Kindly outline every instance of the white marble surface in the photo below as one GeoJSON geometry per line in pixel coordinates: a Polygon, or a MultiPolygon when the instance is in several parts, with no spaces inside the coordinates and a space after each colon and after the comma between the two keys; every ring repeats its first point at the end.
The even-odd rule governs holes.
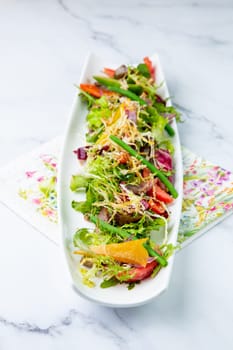
{"type": "MultiPolygon", "coordinates": [[[[1,129],[0,166],[63,131],[74,94],[73,83],[77,82],[87,51],[94,50],[112,60],[116,58],[125,62],[134,62],[156,50],[160,55],[173,100],[183,113],[186,122],[180,126],[181,137],[184,144],[205,157],[233,171],[232,150],[232,123],[233,29],[233,0],[206,1],[166,0],[83,1],[67,0],[18,1],[4,0],[0,2],[0,111],[1,129]]],[[[0,350],[25,349],[101,349],[130,349],[139,350],[143,348],[191,350],[202,349],[218,349],[231,350],[233,346],[233,299],[232,258],[233,238],[232,231],[233,217],[229,218],[183,251],[176,258],[172,280],[168,291],[148,305],[133,309],[105,309],[83,300],[72,290],[68,273],[59,248],[44,238],[6,208],[0,205],[1,238],[0,251],[0,350]]]]}

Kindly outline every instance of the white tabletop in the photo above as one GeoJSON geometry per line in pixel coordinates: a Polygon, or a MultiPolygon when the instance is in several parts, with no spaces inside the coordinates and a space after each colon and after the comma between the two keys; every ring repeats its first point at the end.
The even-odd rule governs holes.
{"type": "MultiPolygon", "coordinates": [[[[1,129],[0,166],[40,144],[63,132],[75,91],[73,84],[78,81],[81,68],[88,51],[95,51],[108,59],[132,63],[155,51],[159,53],[173,101],[184,114],[185,123],[179,126],[182,143],[206,158],[232,171],[232,138],[233,128],[232,109],[233,45],[232,41],[233,25],[233,1],[142,0],[94,1],[89,0],[19,1],[1,1],[0,8],[0,111],[1,129]]],[[[150,304],[134,309],[107,309],[81,299],[73,290],[66,266],[59,248],[45,238],[2,205],[0,205],[1,238],[0,251],[0,350],[25,349],[111,349],[139,350],[145,348],[169,350],[173,348],[181,350],[212,349],[233,349],[233,280],[232,276],[233,216],[227,219],[177,255],[169,289],[150,304]]]]}

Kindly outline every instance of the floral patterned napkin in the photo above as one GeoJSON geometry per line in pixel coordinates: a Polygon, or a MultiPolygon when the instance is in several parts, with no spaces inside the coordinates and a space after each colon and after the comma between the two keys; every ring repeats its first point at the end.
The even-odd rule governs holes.
{"type": "MultiPolygon", "coordinates": [[[[0,201],[55,243],[59,243],[59,236],[57,226],[57,194],[56,190],[57,166],[61,142],[61,138],[57,138],[43,145],[29,154],[22,157],[0,170],[0,201]]],[[[184,190],[182,214],[180,223],[178,241],[182,247],[201,235],[233,212],[233,173],[202,159],[187,149],[183,147],[184,190]]]]}
{"type": "Polygon", "coordinates": [[[182,149],[183,165],[184,172],[183,179],[183,199],[181,221],[180,221],[178,241],[184,245],[190,242],[208,230],[233,212],[233,173],[209,162],[205,160],[183,147],[182,149]]]}

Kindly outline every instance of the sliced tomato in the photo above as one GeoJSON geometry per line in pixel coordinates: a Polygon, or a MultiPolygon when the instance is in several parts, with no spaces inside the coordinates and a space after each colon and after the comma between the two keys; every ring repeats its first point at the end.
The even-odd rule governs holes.
{"type": "Polygon", "coordinates": [[[154,181],[154,183],[152,187],[147,193],[147,195],[162,202],[166,204],[168,204],[173,202],[173,200],[172,196],[171,196],[157,184],[157,181],[154,181]]]}
{"type": "Polygon", "coordinates": [[[110,68],[105,67],[103,70],[105,74],[112,78],[114,77],[115,72],[116,71],[110,68]]]}
{"type": "Polygon", "coordinates": [[[135,282],[143,280],[149,277],[152,273],[155,268],[158,264],[157,261],[154,261],[147,263],[148,264],[144,267],[134,267],[128,271],[127,270],[127,275],[133,276],[124,282],[130,283],[128,282],[135,282]]]}
{"type": "Polygon", "coordinates": [[[149,205],[149,207],[154,213],[162,215],[160,214],[162,214],[166,211],[165,210],[161,203],[157,202],[152,199],[150,199],[148,203],[149,205]]]}
{"type": "Polygon", "coordinates": [[[144,57],[144,62],[148,68],[152,79],[155,81],[155,68],[152,63],[152,61],[148,58],[150,57],[144,57]]]}
{"type": "Polygon", "coordinates": [[[155,190],[156,198],[161,201],[167,204],[171,203],[173,202],[173,198],[165,191],[159,186],[157,185],[155,185],[155,190]]]}
{"type": "Polygon", "coordinates": [[[99,98],[101,97],[103,93],[101,89],[95,85],[91,84],[80,84],[80,88],[84,91],[95,97],[99,98]]]}

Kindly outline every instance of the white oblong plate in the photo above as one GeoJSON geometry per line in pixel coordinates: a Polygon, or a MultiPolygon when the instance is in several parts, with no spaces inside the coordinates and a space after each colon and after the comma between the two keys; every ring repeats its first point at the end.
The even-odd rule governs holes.
{"type": "MultiPolygon", "coordinates": [[[[69,268],[76,291],[82,296],[90,300],[106,306],[115,307],[131,307],[143,304],[151,300],[157,296],[167,288],[169,283],[173,264],[174,256],[169,259],[169,263],[167,267],[162,269],[154,279],[147,279],[133,289],[129,291],[124,284],[106,289],[102,289],[98,285],[92,289],[83,284],[78,268],[77,258],[72,253],[72,238],[77,228],[87,227],[87,222],[83,220],[83,215],[72,209],[71,205],[72,199],[80,200],[80,195],[74,194],[69,188],[71,176],[81,170],[81,166],[74,157],[73,151],[79,147],[85,145],[86,121],[87,110],[85,105],[77,94],[75,98],[67,130],[66,132],[59,165],[58,184],[58,206],[59,222],[63,247],[69,268]]],[[[179,136],[176,123],[174,119],[172,126],[175,131],[175,135],[172,139],[175,147],[174,161],[175,171],[175,187],[179,193],[178,197],[170,207],[171,212],[169,228],[169,242],[176,244],[181,211],[182,199],[183,176],[181,150],[179,136]]],[[[97,75],[102,72],[103,67],[115,67],[118,65],[107,62],[92,54],[90,54],[87,59],[82,72],[80,83],[86,83],[91,81],[93,75],[97,75]]],[[[156,80],[157,84],[163,83],[158,92],[164,100],[169,97],[167,86],[158,55],[155,54],[150,57],[156,68],[156,80]]]]}

